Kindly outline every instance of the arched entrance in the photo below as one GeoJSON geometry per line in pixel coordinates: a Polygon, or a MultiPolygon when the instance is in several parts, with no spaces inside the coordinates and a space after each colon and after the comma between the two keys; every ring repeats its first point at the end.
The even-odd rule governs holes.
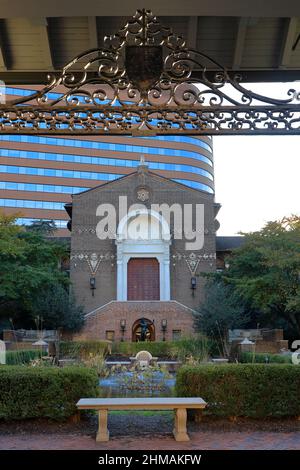
{"type": "Polygon", "coordinates": [[[155,329],[154,322],[148,319],[144,318],[140,318],[134,322],[132,329],[132,342],[155,341],[155,329]]]}
{"type": "Polygon", "coordinates": [[[157,300],[166,301],[170,300],[170,229],[168,223],[158,212],[144,208],[130,211],[120,222],[117,231],[117,300],[121,301],[134,300],[157,300]],[[148,292],[150,287],[153,292],[148,292]],[[139,257],[142,261],[137,261],[139,257]],[[137,289],[134,288],[136,283],[137,289]]]}

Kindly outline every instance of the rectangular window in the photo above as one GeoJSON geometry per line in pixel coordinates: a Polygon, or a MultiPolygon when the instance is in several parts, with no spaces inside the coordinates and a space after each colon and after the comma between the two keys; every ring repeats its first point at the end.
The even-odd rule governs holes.
{"type": "Polygon", "coordinates": [[[172,337],[173,341],[176,341],[181,339],[181,330],[173,330],[172,333],[172,337]]]}
{"type": "Polygon", "coordinates": [[[106,340],[113,341],[114,341],[115,335],[115,331],[113,330],[107,330],[106,333],[106,340]]]}

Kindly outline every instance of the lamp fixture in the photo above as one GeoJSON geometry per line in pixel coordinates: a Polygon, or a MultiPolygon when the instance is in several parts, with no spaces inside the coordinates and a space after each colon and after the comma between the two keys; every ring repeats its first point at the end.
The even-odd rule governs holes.
{"type": "Polygon", "coordinates": [[[94,296],[94,291],[96,288],[96,281],[95,277],[91,277],[90,280],[90,288],[92,291],[92,296],[94,296]]]}
{"type": "Polygon", "coordinates": [[[121,319],[120,322],[120,327],[122,335],[121,338],[122,343],[124,340],[124,336],[126,329],[126,319],[121,319]]]}
{"type": "Polygon", "coordinates": [[[167,319],[163,319],[161,320],[161,324],[163,335],[163,341],[167,340],[166,339],[165,334],[166,334],[167,326],[167,319]]]}

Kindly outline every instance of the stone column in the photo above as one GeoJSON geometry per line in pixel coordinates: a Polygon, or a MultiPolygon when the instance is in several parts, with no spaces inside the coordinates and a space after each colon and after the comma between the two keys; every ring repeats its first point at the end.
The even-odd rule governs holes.
{"type": "Polygon", "coordinates": [[[161,293],[160,300],[163,301],[169,301],[170,299],[170,247],[171,241],[168,239],[164,241],[163,252],[163,254],[159,259],[161,267],[160,271],[161,277],[160,281],[161,293]]]}
{"type": "Polygon", "coordinates": [[[162,281],[163,285],[163,295],[161,298],[161,300],[165,301],[169,301],[170,299],[170,263],[169,259],[165,259],[162,261],[163,265],[163,277],[162,281]]]}
{"type": "Polygon", "coordinates": [[[187,412],[186,408],[179,408],[175,410],[175,420],[173,434],[176,441],[180,441],[185,442],[190,440],[188,435],[187,432],[186,424],[187,418],[187,412]]]}
{"type": "Polygon", "coordinates": [[[109,441],[109,433],[107,427],[108,410],[104,409],[98,411],[98,430],[96,438],[97,443],[98,442],[105,442],[109,441]]]}
{"type": "Polygon", "coordinates": [[[128,299],[124,298],[123,279],[124,274],[123,272],[124,270],[123,265],[124,261],[123,250],[122,240],[117,238],[116,242],[117,246],[117,300],[119,301],[123,301],[128,299]]]}

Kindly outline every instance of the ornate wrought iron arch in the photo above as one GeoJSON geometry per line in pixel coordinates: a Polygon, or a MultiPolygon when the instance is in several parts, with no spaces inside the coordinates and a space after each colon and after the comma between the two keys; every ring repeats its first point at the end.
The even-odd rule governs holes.
{"type": "Polygon", "coordinates": [[[300,134],[300,93],[292,89],[288,91],[286,99],[275,99],[252,92],[242,86],[240,76],[231,76],[224,67],[205,54],[193,49],[188,49],[183,38],[174,34],[170,28],[162,26],[152,12],[147,10],[139,10],[115,35],[104,38],[104,47],[83,52],[66,65],[59,76],[53,75],[48,76],[48,84],[32,95],[11,101],[0,105],[0,134],[50,134],[145,135],[159,135],[182,134],[186,135],[265,134],[300,134]],[[209,63],[217,71],[212,80],[208,75],[209,63]]]}

